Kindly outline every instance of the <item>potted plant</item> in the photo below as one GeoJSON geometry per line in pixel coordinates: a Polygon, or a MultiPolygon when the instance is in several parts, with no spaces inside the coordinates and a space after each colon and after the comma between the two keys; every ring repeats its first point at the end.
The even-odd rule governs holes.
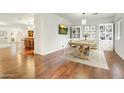
{"type": "Polygon", "coordinates": [[[88,33],[87,33],[84,34],[85,40],[86,42],[87,38],[89,35],[88,33]]]}

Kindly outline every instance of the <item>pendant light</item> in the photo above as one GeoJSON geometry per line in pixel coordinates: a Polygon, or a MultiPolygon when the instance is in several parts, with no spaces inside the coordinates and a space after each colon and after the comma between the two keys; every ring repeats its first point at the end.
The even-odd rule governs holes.
{"type": "Polygon", "coordinates": [[[83,17],[82,22],[81,20],[82,25],[86,25],[87,21],[85,17],[85,13],[83,13],[83,17]]]}

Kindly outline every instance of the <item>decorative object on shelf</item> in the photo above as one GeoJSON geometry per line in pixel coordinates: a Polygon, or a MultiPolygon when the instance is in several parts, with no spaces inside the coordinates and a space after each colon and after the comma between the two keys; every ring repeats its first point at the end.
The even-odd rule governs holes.
{"type": "Polygon", "coordinates": [[[105,25],[102,25],[99,27],[100,31],[101,32],[105,32],[105,25]]]}
{"type": "Polygon", "coordinates": [[[30,30],[28,32],[28,37],[33,37],[33,32],[34,31],[30,30]]]}
{"type": "Polygon", "coordinates": [[[94,40],[96,36],[96,33],[94,32],[90,32],[90,38],[94,40]]]}
{"type": "Polygon", "coordinates": [[[90,31],[96,31],[96,27],[94,26],[90,26],[90,31]]]}
{"type": "Polygon", "coordinates": [[[81,21],[82,25],[86,25],[87,21],[85,15],[85,13],[83,13],[83,19],[81,21]]]}
{"type": "Polygon", "coordinates": [[[84,34],[85,42],[89,36],[89,32],[85,32],[84,34]]]}
{"type": "Polygon", "coordinates": [[[89,29],[90,31],[89,26],[85,26],[85,31],[89,31],[89,29]]]}
{"type": "Polygon", "coordinates": [[[86,35],[84,35],[85,39],[86,42],[88,36],[86,35]]]}
{"type": "Polygon", "coordinates": [[[106,36],[106,40],[112,40],[112,33],[107,33],[106,36]]]}
{"type": "Polygon", "coordinates": [[[15,32],[11,32],[10,35],[11,42],[16,42],[16,33],[15,32]]]}
{"type": "Polygon", "coordinates": [[[106,28],[106,32],[112,32],[112,26],[111,25],[107,25],[106,28]]]}
{"type": "Polygon", "coordinates": [[[68,27],[64,24],[60,24],[59,27],[59,34],[67,35],[68,33],[68,27]]]}
{"type": "Polygon", "coordinates": [[[105,40],[105,33],[101,33],[100,35],[100,39],[103,40],[105,40]]]}
{"type": "Polygon", "coordinates": [[[14,43],[15,39],[16,38],[11,38],[11,42],[12,40],[14,43]]]}

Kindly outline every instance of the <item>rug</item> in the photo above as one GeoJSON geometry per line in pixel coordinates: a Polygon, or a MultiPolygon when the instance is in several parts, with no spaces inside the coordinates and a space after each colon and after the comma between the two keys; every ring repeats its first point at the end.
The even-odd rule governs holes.
{"type": "Polygon", "coordinates": [[[70,61],[76,62],[82,64],[88,65],[89,66],[101,68],[109,70],[109,69],[105,56],[103,51],[97,50],[91,50],[90,53],[89,58],[90,60],[89,61],[77,58],[72,55],[68,54],[70,53],[64,54],[64,56],[62,56],[62,58],[70,61]]]}
{"type": "Polygon", "coordinates": [[[14,74],[0,74],[0,79],[10,79],[14,78],[14,74]]]}

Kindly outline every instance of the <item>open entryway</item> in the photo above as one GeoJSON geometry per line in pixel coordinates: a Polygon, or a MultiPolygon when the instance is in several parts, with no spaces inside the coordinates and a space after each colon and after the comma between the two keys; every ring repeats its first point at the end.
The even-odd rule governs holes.
{"type": "Polygon", "coordinates": [[[16,50],[14,51],[18,51],[18,50],[23,52],[26,51],[32,51],[33,54],[34,46],[34,34],[33,36],[34,30],[34,14],[32,13],[12,13],[8,14],[4,13],[1,13],[0,16],[0,46],[1,50],[3,48],[10,48],[17,47],[15,48],[16,50]]]}

